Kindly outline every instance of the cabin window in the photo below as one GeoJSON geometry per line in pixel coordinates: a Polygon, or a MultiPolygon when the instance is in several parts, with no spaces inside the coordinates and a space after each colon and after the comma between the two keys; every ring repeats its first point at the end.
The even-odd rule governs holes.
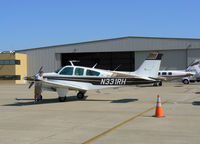
{"type": "Polygon", "coordinates": [[[60,73],[62,75],[73,75],[73,67],[67,67],[63,69],[60,73]]]}
{"type": "Polygon", "coordinates": [[[76,68],[75,71],[75,75],[81,75],[82,76],[84,72],[84,69],[82,68],[76,68]]]}
{"type": "Polygon", "coordinates": [[[160,72],[158,72],[159,77],[160,76],[160,72]]]}
{"type": "Polygon", "coordinates": [[[101,74],[99,72],[91,70],[87,70],[86,73],[87,76],[99,76],[101,74]]]}
{"type": "Polygon", "coordinates": [[[167,75],[167,73],[166,72],[162,72],[162,75],[167,75]]]}
{"type": "Polygon", "coordinates": [[[168,72],[168,75],[172,75],[172,72],[168,72]]]}

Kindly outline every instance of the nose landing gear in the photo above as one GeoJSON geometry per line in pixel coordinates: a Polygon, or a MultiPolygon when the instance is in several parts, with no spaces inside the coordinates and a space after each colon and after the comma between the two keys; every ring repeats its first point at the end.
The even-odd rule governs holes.
{"type": "Polygon", "coordinates": [[[162,86],[162,81],[159,82],[155,83],[154,82],[153,86],[162,86]]]}

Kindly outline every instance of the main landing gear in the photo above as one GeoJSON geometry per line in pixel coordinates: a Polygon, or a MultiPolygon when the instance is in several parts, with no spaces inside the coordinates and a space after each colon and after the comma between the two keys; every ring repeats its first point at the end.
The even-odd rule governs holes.
{"type": "MultiPolygon", "coordinates": [[[[84,99],[85,95],[85,93],[83,92],[78,92],[77,95],[77,99],[82,100],[84,99]]],[[[61,102],[65,102],[66,100],[66,96],[62,97],[59,97],[59,101],[61,102]]]]}
{"type": "MultiPolygon", "coordinates": [[[[68,92],[68,89],[61,88],[57,88],[58,98],[60,102],[65,102],[66,100],[66,96],[68,92]]],[[[85,93],[87,91],[79,91],[77,94],[77,99],[81,100],[84,99],[85,93]]]]}
{"type": "Polygon", "coordinates": [[[68,92],[68,89],[61,88],[57,88],[57,92],[59,97],[58,98],[60,102],[65,102],[66,100],[66,96],[68,92]]]}
{"type": "Polygon", "coordinates": [[[59,97],[59,101],[61,102],[65,102],[66,100],[66,96],[64,97],[59,97]]]}
{"type": "Polygon", "coordinates": [[[84,98],[85,94],[84,92],[78,92],[77,94],[77,98],[80,100],[82,100],[84,98]]]}
{"type": "MultiPolygon", "coordinates": [[[[77,95],[77,99],[81,100],[84,99],[85,93],[83,92],[78,92],[77,95]]],[[[61,102],[65,102],[66,100],[66,96],[62,97],[59,97],[59,101],[61,102]]]]}

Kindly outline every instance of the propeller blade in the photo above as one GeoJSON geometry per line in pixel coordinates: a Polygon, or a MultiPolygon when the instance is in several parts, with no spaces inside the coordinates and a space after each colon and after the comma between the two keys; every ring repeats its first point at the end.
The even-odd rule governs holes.
{"type": "MultiPolygon", "coordinates": [[[[28,88],[29,88],[29,89],[33,86],[34,82],[31,82],[28,88]]],[[[42,71],[43,67],[44,66],[41,66],[38,72],[39,73],[42,71]]],[[[36,77],[36,74],[32,76],[33,79],[37,78],[36,77]]],[[[30,77],[29,78],[30,80],[30,77]]],[[[27,81],[27,78],[26,79],[27,81]]]]}
{"type": "Polygon", "coordinates": [[[34,82],[31,82],[28,88],[29,88],[29,89],[33,86],[34,82]]]}
{"type": "Polygon", "coordinates": [[[39,73],[42,71],[43,67],[44,66],[41,66],[38,72],[39,73]]]}

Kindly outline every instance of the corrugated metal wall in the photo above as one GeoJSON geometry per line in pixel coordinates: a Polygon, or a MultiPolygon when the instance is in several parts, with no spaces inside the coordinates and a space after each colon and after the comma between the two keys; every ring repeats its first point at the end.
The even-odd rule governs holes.
{"type": "Polygon", "coordinates": [[[200,59],[200,49],[190,49],[188,50],[187,51],[187,56],[188,64],[190,64],[193,60],[198,59],[200,59]]]}
{"type": "Polygon", "coordinates": [[[100,52],[110,52],[131,51],[136,52],[135,57],[135,68],[138,68],[141,62],[146,58],[147,54],[151,51],[160,51],[164,53],[163,61],[162,62],[161,69],[185,69],[188,63],[192,61],[193,57],[198,57],[198,53],[200,52],[200,39],[183,39],[161,38],[155,38],[133,37],[125,37],[123,38],[118,38],[114,39],[80,43],[55,46],[46,47],[33,49],[16,51],[23,53],[28,54],[28,75],[31,75],[37,72],[41,66],[44,66],[44,71],[47,72],[53,71],[59,67],[61,63],[61,59],[60,54],[63,53],[77,53],[100,52]]]}
{"type": "MultiPolygon", "coordinates": [[[[157,51],[159,52],[163,54],[164,54],[162,58],[160,70],[182,70],[186,69],[187,65],[186,56],[186,51],[184,50],[171,50],[169,51],[157,51]]],[[[135,63],[136,69],[141,65],[144,60],[148,55],[150,51],[143,51],[141,52],[136,52],[135,55],[135,63]]]]}

